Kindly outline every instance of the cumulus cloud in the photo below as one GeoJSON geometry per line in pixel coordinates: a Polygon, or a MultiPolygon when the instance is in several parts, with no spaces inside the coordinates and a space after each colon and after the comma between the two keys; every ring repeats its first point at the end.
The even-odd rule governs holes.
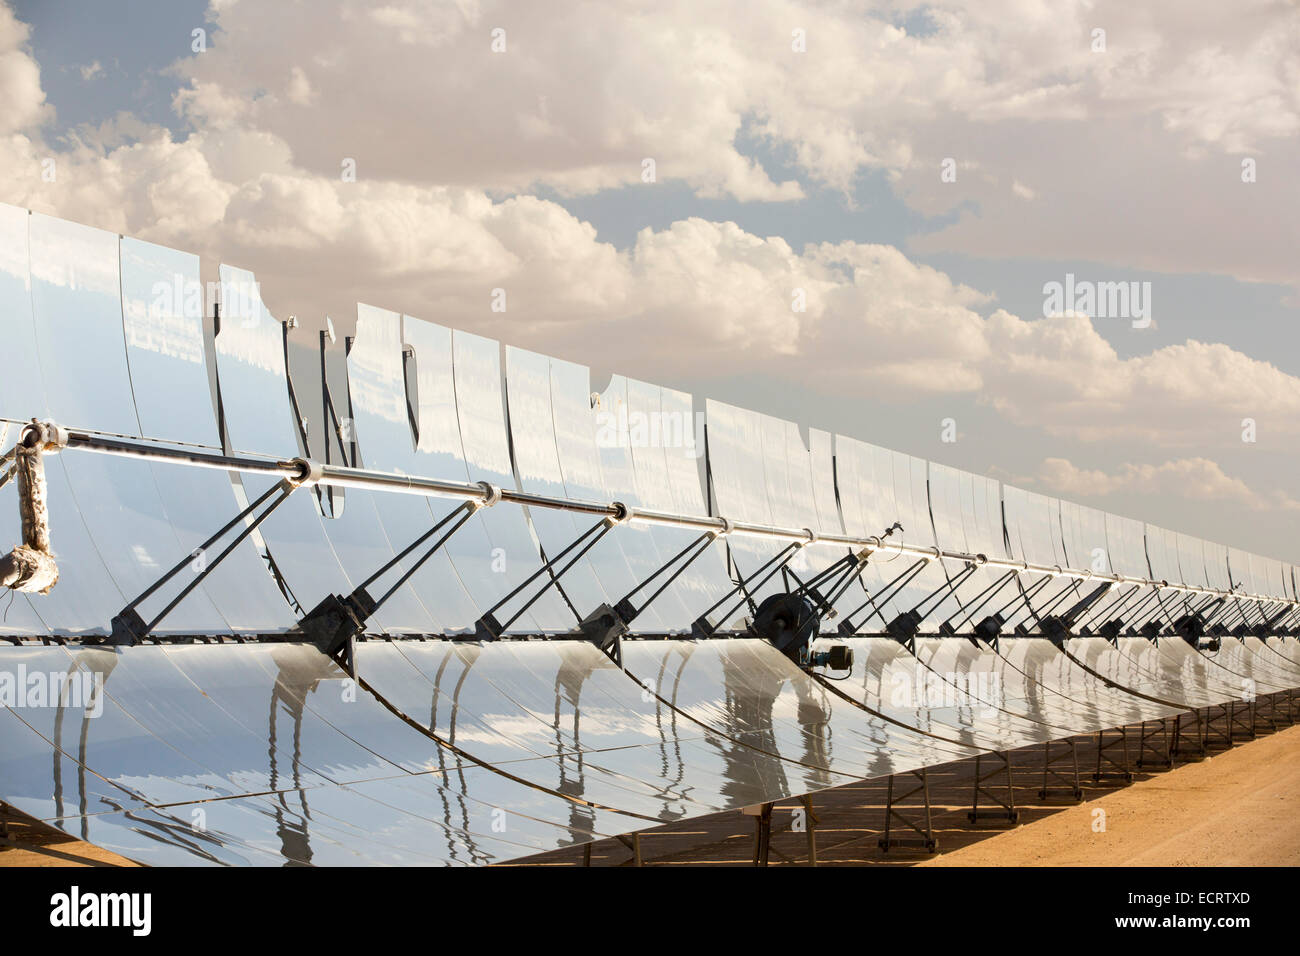
{"type": "Polygon", "coordinates": [[[917,250],[1085,259],[1167,271],[1223,271],[1248,280],[1296,282],[1290,251],[1300,240],[1300,182],[1286,173],[1300,162],[1300,11],[1286,0],[1251,0],[1230,4],[1112,0],[955,0],[939,5],[908,1],[865,5],[753,0],[705,4],[668,0],[611,6],[586,3],[512,4],[499,0],[452,4],[398,0],[374,7],[351,0],[329,0],[304,9],[232,1],[213,11],[220,28],[209,51],[176,65],[187,81],[176,108],[204,129],[233,124],[280,135],[303,170],[332,177],[345,157],[356,159],[362,177],[513,192],[542,184],[570,194],[643,183],[643,160],[654,159],[657,178],[685,181],[700,195],[755,200],[796,200],[804,187],[755,163],[746,144],[766,143],[807,181],[850,192],[863,171],[882,171],[909,204],[931,216],[961,211],[955,223],[918,241],[917,250]],[[1257,182],[1241,182],[1242,158],[1260,163],[1257,182]],[[938,176],[945,158],[958,164],[955,184],[938,176]],[[299,62],[286,61],[282,37],[293,34],[299,62]]]}
{"type": "Polygon", "coordinates": [[[289,144],[298,162],[313,173],[336,174],[342,158],[353,157],[364,177],[517,191],[541,183],[568,192],[588,192],[641,180],[644,159],[656,160],[656,177],[685,179],[703,195],[727,195],[746,200],[798,199],[803,191],[794,181],[776,182],[734,146],[750,110],[748,85],[756,80],[748,54],[736,48],[725,19],[698,22],[684,5],[538,4],[394,2],[377,8],[350,0],[335,0],[310,9],[234,3],[215,12],[219,28],[208,51],[177,65],[190,82],[175,101],[181,113],[203,127],[235,123],[250,128],[274,130],[289,144]],[[283,37],[292,34],[303,57],[299,63],[285,63],[283,37]]]}
{"type": "Polygon", "coordinates": [[[1243,417],[1266,419],[1283,434],[1296,434],[1300,406],[1300,380],[1269,363],[1246,355],[1221,343],[1186,342],[1123,359],[1096,329],[1095,321],[1084,316],[1072,315],[1029,322],[999,310],[990,317],[987,328],[991,348],[999,356],[985,395],[1013,423],[1042,426],[1052,432],[1091,441],[1125,437],[1164,447],[1239,443],[1243,417]]]}
{"type": "Polygon", "coordinates": [[[1120,493],[1133,493],[1149,496],[1172,497],[1189,501],[1236,505],[1258,512],[1300,512],[1300,502],[1282,490],[1258,491],[1242,480],[1228,475],[1217,462],[1203,457],[1191,457],[1165,461],[1161,464],[1126,464],[1113,472],[1081,468],[1063,458],[1046,458],[1035,475],[1022,480],[1063,496],[1104,497],[1120,493]]]}
{"type": "MultiPolygon", "coordinates": [[[[267,138],[303,174],[335,180],[345,159],[355,162],[359,181],[485,191],[494,197],[543,185],[571,195],[625,185],[647,190],[645,160],[653,160],[656,181],[685,181],[701,196],[777,202],[803,196],[801,181],[851,191],[863,171],[882,171],[905,201],[924,214],[954,216],[953,224],[912,239],[912,251],[1110,262],[1152,270],[1223,272],[1249,280],[1296,284],[1292,252],[1300,240],[1300,129],[1300,11],[1285,0],[1249,0],[1231,5],[1101,0],[840,4],[763,0],[709,4],[664,0],[611,7],[588,3],[510,4],[500,0],[466,2],[322,0],[309,8],[233,1],[211,7],[217,27],[208,48],[173,65],[184,84],[174,106],[203,133],[267,138]],[[766,169],[751,156],[753,143],[769,145],[798,175],[766,169]],[[946,158],[956,162],[957,182],[943,182],[938,171],[946,158]],[[1257,162],[1256,182],[1242,183],[1240,161],[1257,162]]],[[[6,8],[0,15],[0,86],[10,107],[0,119],[0,135],[30,129],[49,115],[21,25],[6,8]]],[[[208,148],[209,165],[225,162],[208,148]]]]}
{"type": "Polygon", "coordinates": [[[40,83],[40,69],[28,48],[29,28],[15,17],[7,5],[0,4],[0,101],[5,105],[0,114],[0,136],[6,136],[37,125],[51,117],[52,110],[45,102],[45,95],[40,83]]]}
{"type": "Polygon", "coordinates": [[[1293,82],[1300,67],[1295,10],[1281,0],[1256,0],[1232,6],[1024,0],[846,5],[764,0],[703,5],[667,0],[609,7],[586,3],[522,5],[496,0],[452,5],[421,0],[395,0],[377,8],[351,0],[333,0],[310,11],[239,2],[219,6],[213,49],[180,65],[195,86],[180,97],[181,108],[206,121],[228,120],[231,101],[247,124],[280,130],[309,167],[391,136],[394,124],[408,122],[403,149],[376,157],[379,175],[517,188],[537,178],[585,190],[638,179],[641,157],[658,153],[667,166],[702,188],[739,193],[757,188],[733,142],[743,123],[793,149],[797,163],[819,180],[845,187],[865,165],[901,170],[916,160],[920,132],[958,117],[985,124],[1068,119],[1082,123],[1126,115],[1152,116],[1184,143],[1240,152],[1300,131],[1300,93],[1293,82]],[[291,31],[305,62],[286,64],[282,39],[291,31]],[[913,34],[896,24],[908,14],[927,24],[913,34]],[[200,90],[225,97],[215,115],[200,90]],[[305,88],[320,90],[318,105],[298,94],[305,88]],[[1095,29],[1106,30],[1104,49],[1096,49],[1095,29]]]}
{"type": "MultiPolygon", "coordinates": [[[[1001,310],[982,316],[988,297],[890,246],[852,242],[811,244],[798,251],[781,238],[756,236],[731,223],[688,218],[659,231],[643,230],[626,251],[601,241],[594,228],[553,202],[526,195],[497,200],[477,189],[362,179],[354,184],[301,169],[286,143],[265,132],[228,128],[197,132],[179,141],[163,128],[137,129],[124,138],[107,125],[59,154],[57,182],[26,176],[14,202],[254,268],[273,308],[297,314],[347,316],[360,299],[649,378],[701,374],[741,364],[753,374],[801,381],[815,368],[817,385],[846,396],[959,395],[994,406],[1010,422],[1089,440],[1129,437],[1165,447],[1237,441],[1241,417],[1268,419],[1271,434],[1294,435],[1300,428],[1300,380],[1223,344],[1188,342],[1132,357],[1120,357],[1089,319],[1080,315],[1028,320],[1001,310]],[[507,312],[491,312],[492,289],[507,290],[507,312]]],[[[46,149],[38,140],[16,136],[0,142],[0,166],[36,170],[46,149]]]]}
{"type": "MultiPolygon", "coordinates": [[[[1268,418],[1269,433],[1293,437],[1300,428],[1300,380],[1225,345],[1190,342],[1121,358],[1085,316],[1027,320],[1002,310],[983,316],[988,297],[890,246],[853,242],[811,244],[798,251],[780,237],[753,235],[733,223],[691,218],[639,234],[628,250],[601,241],[594,228],[551,201],[455,183],[461,161],[481,179],[607,177],[592,166],[591,137],[600,126],[609,142],[631,143],[630,158],[645,151],[632,126],[664,142],[689,144],[678,159],[661,152],[659,166],[718,189],[737,160],[709,152],[735,150],[718,123],[695,128],[696,114],[753,92],[731,74],[771,22],[747,17],[695,33],[693,42],[714,56],[715,100],[693,98],[701,51],[676,62],[681,34],[662,28],[682,11],[671,5],[632,13],[651,32],[637,40],[596,8],[558,16],[577,33],[563,45],[549,17],[476,4],[435,8],[339,6],[356,50],[334,37],[339,26],[308,16],[301,63],[285,63],[274,18],[289,14],[258,7],[272,22],[247,20],[246,3],[216,9],[223,30],[208,52],[186,63],[196,74],[179,103],[204,126],[181,137],[125,114],[78,132],[56,151],[40,135],[46,108],[36,65],[24,51],[26,29],[0,7],[0,62],[18,130],[0,139],[0,167],[8,171],[3,199],[253,268],[276,311],[344,319],[360,299],[651,379],[707,374],[741,365],[754,376],[813,383],[844,396],[958,395],[991,405],[1012,423],[1094,441],[1129,438],[1168,448],[1236,441],[1241,417],[1268,418]],[[485,126],[455,126],[467,102],[519,102],[522,83],[551,74],[562,49],[571,60],[562,97],[536,86],[553,128],[537,125],[540,153],[503,149],[489,162],[485,126]],[[378,94],[375,75],[416,70],[406,50],[425,68],[428,122],[410,125],[408,140],[379,159],[356,147],[378,140],[378,130],[350,111],[364,100],[390,133],[394,110],[416,107],[378,94]],[[618,76],[635,50],[639,70],[670,85],[645,101],[595,77],[618,76]],[[477,80],[485,69],[506,71],[471,97],[441,89],[446,58],[477,80]],[[343,182],[337,161],[344,141],[322,148],[311,131],[346,138],[360,168],[357,182],[343,182]],[[348,58],[382,40],[391,46],[382,71],[348,58]],[[507,22],[507,54],[491,53],[490,32],[507,22]],[[57,153],[57,180],[41,179],[41,159],[57,153]],[[577,28],[583,22],[609,32],[603,47],[577,28]],[[489,310],[497,288],[507,290],[507,313],[489,310]],[[265,83],[265,96],[245,96],[252,82],[265,83]],[[594,66],[578,53],[606,52],[594,66]]],[[[1018,63],[993,73],[977,66],[985,53],[957,42],[977,23],[996,29],[982,12],[931,13],[938,30],[925,38],[865,17],[870,49],[938,85],[926,95],[1003,122],[1008,110],[1032,117],[1049,110],[1023,89],[1054,58],[1027,40],[1052,33],[1053,18],[1030,5],[1018,63]],[[942,72],[939,53],[955,46],[960,55],[942,72]]],[[[786,56],[810,56],[800,68],[817,72],[848,51],[835,12],[791,5],[762,9],[807,31],[809,53],[794,54],[783,32],[759,85],[772,96],[789,95],[786,56]],[[830,44],[830,60],[811,56],[818,43],[830,44]]],[[[836,137],[827,100],[823,153],[803,161],[832,180],[836,161],[905,163],[907,150],[836,137]]],[[[862,95],[888,104],[916,88],[897,76],[867,73],[862,95]]],[[[1208,113],[1185,98],[1187,115],[1172,125],[1209,137],[1208,113]]],[[[1063,76],[1089,62],[1080,55],[1062,61],[1063,76]]],[[[1051,92],[1061,103],[1077,103],[1082,93],[1051,92]]],[[[1122,95],[1115,85],[1099,84],[1111,99],[1122,95]]],[[[809,98],[822,87],[805,77],[809,98]]]]}

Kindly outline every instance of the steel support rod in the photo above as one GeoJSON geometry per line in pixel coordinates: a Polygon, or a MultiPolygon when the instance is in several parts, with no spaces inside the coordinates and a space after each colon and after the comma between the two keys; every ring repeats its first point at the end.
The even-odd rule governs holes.
{"type": "MultiPolygon", "coordinates": [[[[727,520],[720,517],[687,515],[643,509],[629,509],[618,503],[603,503],[529,493],[477,483],[428,478],[310,462],[303,459],[279,460],[243,455],[232,455],[179,447],[133,438],[109,437],[86,431],[67,431],[66,447],[82,451],[161,461],[222,470],[264,474],[338,487],[351,487],[427,496],[444,496],[492,504],[495,500],[604,517],[620,517],[626,513],[632,521],[803,543],[824,543],[935,560],[973,562],[981,566],[1069,578],[1157,586],[1178,592],[1229,595],[1256,603],[1277,601],[1274,596],[1248,594],[1192,585],[1168,583],[1113,573],[1071,569],[888,541],[879,536],[857,537],[840,534],[819,535],[807,528],[787,528],[727,520]]],[[[1300,606],[1300,601],[1286,599],[1286,605],[1300,606]]]]}

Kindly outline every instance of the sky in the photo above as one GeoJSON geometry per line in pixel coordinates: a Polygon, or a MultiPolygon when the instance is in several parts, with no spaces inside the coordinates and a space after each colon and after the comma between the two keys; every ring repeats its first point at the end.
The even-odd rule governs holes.
{"type": "Polygon", "coordinates": [[[254,270],[273,313],[298,316],[294,367],[308,370],[326,314],[346,334],[359,300],[591,365],[594,386],[614,371],[741,405],[1289,561],[1300,558],[1296,444],[1300,430],[1300,12],[1292,2],[1097,2],[815,3],[762,0],[503,3],[487,0],[112,2],[0,1],[0,199],[254,270]],[[1130,292],[1114,302],[1051,296],[1052,284],[1130,292]],[[491,311],[496,289],[506,290],[506,312],[491,311]]]}

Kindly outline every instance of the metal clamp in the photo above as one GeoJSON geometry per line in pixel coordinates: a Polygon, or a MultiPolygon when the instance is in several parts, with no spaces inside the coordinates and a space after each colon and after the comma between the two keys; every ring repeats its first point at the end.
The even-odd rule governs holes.
{"type": "Polygon", "coordinates": [[[311,487],[317,484],[323,476],[323,465],[309,459],[299,457],[290,460],[289,465],[297,469],[299,473],[296,477],[289,477],[285,479],[289,484],[296,488],[303,487],[311,487]]]}
{"type": "Polygon", "coordinates": [[[477,483],[485,490],[485,497],[481,502],[477,502],[478,505],[484,507],[490,507],[494,506],[500,502],[502,498],[502,492],[501,488],[487,481],[481,481],[477,483]]]}
{"type": "Polygon", "coordinates": [[[42,422],[33,419],[31,423],[27,424],[24,428],[20,438],[20,443],[29,449],[38,449],[44,453],[56,453],[67,446],[69,438],[69,433],[67,429],[49,420],[42,422]]]}

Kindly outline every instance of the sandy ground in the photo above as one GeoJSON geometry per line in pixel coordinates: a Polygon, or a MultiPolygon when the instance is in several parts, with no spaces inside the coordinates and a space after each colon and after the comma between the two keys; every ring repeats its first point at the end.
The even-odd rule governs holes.
{"type": "Polygon", "coordinates": [[[921,862],[921,866],[1037,865],[1151,866],[1300,865],[1300,726],[1295,726],[1164,774],[1146,779],[992,838],[921,862]]]}
{"type": "Polygon", "coordinates": [[[70,838],[64,834],[24,817],[13,815],[11,811],[5,818],[7,836],[0,840],[0,867],[135,866],[133,862],[91,844],[70,838]]]}
{"type": "MultiPolygon", "coordinates": [[[[934,829],[941,853],[932,855],[919,850],[879,850],[885,794],[885,780],[854,784],[816,795],[814,803],[818,865],[901,866],[1058,865],[1300,865],[1300,729],[1299,725],[1216,751],[1213,757],[1169,769],[1138,771],[1132,784],[1106,777],[1094,782],[1097,738],[1076,738],[1084,802],[1075,804],[1061,785],[1053,783],[1045,799],[1038,796],[1044,766],[1041,747],[1012,753],[1013,782],[1019,825],[993,818],[972,825],[965,815],[970,807],[973,761],[962,761],[929,770],[934,829]]],[[[640,842],[647,865],[752,865],[754,822],[732,811],[643,832],[640,842]]],[[[8,841],[54,850],[54,857],[0,844],[0,866],[131,865],[120,857],[12,815],[8,819],[8,841]]],[[[807,865],[808,833],[791,830],[793,801],[776,807],[770,865],[807,865]]],[[[629,865],[631,850],[615,840],[593,844],[591,865],[629,865]]],[[[569,849],[529,858],[523,866],[582,866],[583,850],[569,849]]],[[[1056,743],[1052,754],[1067,753],[1056,743]]]]}

